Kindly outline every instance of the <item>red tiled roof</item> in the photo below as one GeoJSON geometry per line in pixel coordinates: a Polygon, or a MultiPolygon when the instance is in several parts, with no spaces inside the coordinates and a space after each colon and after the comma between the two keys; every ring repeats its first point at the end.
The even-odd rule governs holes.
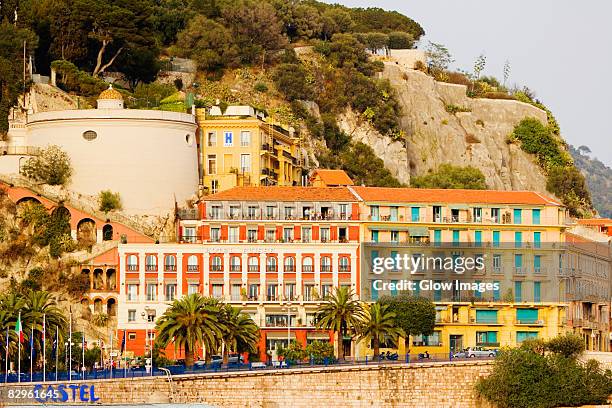
{"type": "Polygon", "coordinates": [[[608,226],[608,225],[612,226],[612,219],[608,218],[592,218],[588,219],[578,219],[577,222],[582,225],[599,225],[608,226]]]}
{"type": "Polygon", "coordinates": [[[316,177],[318,175],[323,182],[328,185],[354,185],[354,183],[345,171],[341,170],[323,169],[318,169],[313,173],[312,178],[316,177]]]}
{"type": "Polygon", "coordinates": [[[518,204],[549,205],[562,206],[561,202],[537,192],[527,191],[474,190],[452,189],[427,189],[405,188],[367,187],[357,186],[351,188],[365,201],[423,203],[460,203],[499,204],[518,204]]]}
{"type": "Polygon", "coordinates": [[[355,202],[357,201],[356,197],[345,187],[299,187],[261,186],[253,186],[249,187],[235,187],[204,198],[203,201],[297,201],[332,201],[355,202]]]}

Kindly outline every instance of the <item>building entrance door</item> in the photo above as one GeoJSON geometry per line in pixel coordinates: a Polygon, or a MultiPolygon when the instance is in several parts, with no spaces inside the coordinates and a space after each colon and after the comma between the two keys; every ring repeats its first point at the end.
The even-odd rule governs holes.
{"type": "Polygon", "coordinates": [[[450,347],[450,351],[454,353],[459,351],[463,349],[463,335],[455,335],[451,334],[449,343],[450,347]]]}

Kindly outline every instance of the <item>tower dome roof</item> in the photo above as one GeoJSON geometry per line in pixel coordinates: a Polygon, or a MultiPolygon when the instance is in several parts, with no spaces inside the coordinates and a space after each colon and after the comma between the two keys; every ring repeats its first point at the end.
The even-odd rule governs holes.
{"type": "Polygon", "coordinates": [[[121,93],[114,89],[113,90],[112,84],[110,84],[108,89],[105,90],[101,92],[98,98],[98,99],[103,100],[119,100],[123,101],[123,97],[122,97],[121,93]]]}

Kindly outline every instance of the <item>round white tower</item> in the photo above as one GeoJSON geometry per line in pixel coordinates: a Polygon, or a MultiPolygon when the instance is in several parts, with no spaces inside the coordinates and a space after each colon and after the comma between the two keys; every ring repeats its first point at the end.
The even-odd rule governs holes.
{"type": "Polygon", "coordinates": [[[122,97],[121,93],[114,89],[113,88],[111,83],[108,89],[102,91],[97,100],[97,109],[123,109],[124,107],[123,97],[122,97]]]}

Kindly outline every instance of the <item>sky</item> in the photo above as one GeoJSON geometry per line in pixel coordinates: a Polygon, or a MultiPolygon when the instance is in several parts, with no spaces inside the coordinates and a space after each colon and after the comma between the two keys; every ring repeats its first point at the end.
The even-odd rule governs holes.
{"type": "Polygon", "coordinates": [[[417,21],[427,32],[420,47],[424,49],[429,41],[445,44],[455,60],[453,67],[471,71],[479,54],[486,55],[486,67],[483,74],[503,79],[503,67],[506,60],[510,61],[511,71],[507,84],[525,86],[535,91],[536,95],[553,113],[560,124],[562,136],[573,146],[588,145],[593,155],[612,168],[612,130],[610,124],[612,107],[612,1],[607,0],[514,0],[510,1],[488,0],[381,0],[375,1],[353,0],[325,1],[329,3],[338,3],[353,7],[380,7],[387,10],[395,10],[417,21]]]}

